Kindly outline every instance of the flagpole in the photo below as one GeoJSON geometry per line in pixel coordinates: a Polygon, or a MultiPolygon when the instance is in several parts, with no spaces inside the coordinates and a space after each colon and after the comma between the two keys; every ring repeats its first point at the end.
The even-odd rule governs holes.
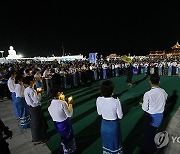
{"type": "Polygon", "coordinates": [[[64,49],[63,44],[62,42],[62,47],[63,55],[64,57],[64,49]]]}

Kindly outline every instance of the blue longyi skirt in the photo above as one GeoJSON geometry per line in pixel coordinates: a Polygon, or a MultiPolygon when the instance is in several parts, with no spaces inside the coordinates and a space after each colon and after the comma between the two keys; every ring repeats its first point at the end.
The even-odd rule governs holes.
{"type": "Polygon", "coordinates": [[[23,129],[30,128],[30,122],[31,118],[30,120],[30,115],[28,107],[24,97],[17,97],[15,100],[15,106],[16,106],[20,121],[21,128],[23,129]]]}
{"type": "Polygon", "coordinates": [[[118,154],[122,153],[122,142],[120,128],[119,120],[117,119],[118,120],[113,120],[111,121],[102,119],[101,128],[102,145],[103,147],[103,153],[114,154],[118,154]]]}
{"type": "Polygon", "coordinates": [[[157,132],[158,132],[158,128],[159,128],[163,119],[163,113],[152,114],[146,113],[145,116],[145,120],[144,141],[144,146],[143,148],[145,152],[149,152],[154,153],[156,150],[156,146],[154,140],[154,138],[157,132]]]}
{"type": "Polygon", "coordinates": [[[16,95],[14,91],[12,94],[11,92],[12,101],[14,112],[15,117],[18,118],[20,117],[18,111],[18,110],[15,104],[16,99],[16,95]]]}
{"type": "Polygon", "coordinates": [[[61,154],[61,153],[65,154],[65,153],[69,154],[68,153],[70,154],[75,152],[76,150],[76,145],[73,131],[72,126],[72,125],[69,118],[66,119],[66,120],[62,122],[58,122],[54,121],[54,124],[57,131],[60,135],[61,137],[61,141],[62,149],[60,149],[59,153],[61,154]]]}

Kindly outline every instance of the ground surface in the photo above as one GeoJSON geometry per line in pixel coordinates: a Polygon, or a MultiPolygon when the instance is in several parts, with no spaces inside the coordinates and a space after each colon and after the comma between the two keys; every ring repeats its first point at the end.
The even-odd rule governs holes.
{"type": "MultiPolygon", "coordinates": [[[[97,115],[95,103],[96,99],[99,95],[99,91],[102,81],[97,81],[97,82],[65,91],[66,96],[74,95],[74,112],[73,116],[71,120],[76,138],[78,153],[89,154],[98,154],[102,153],[101,146],[100,129],[101,117],[97,115]]],[[[144,75],[137,75],[133,77],[134,86],[130,89],[125,82],[126,78],[125,76],[118,77],[110,79],[115,83],[115,90],[114,95],[119,98],[122,104],[124,116],[120,123],[121,123],[121,130],[123,142],[124,153],[127,154],[135,153],[139,153],[143,143],[143,127],[144,113],[140,107],[139,102],[142,98],[143,94],[150,89],[149,81],[149,77],[144,77],[144,75]]],[[[180,78],[176,77],[172,77],[162,76],[161,81],[160,87],[164,88],[168,94],[168,98],[165,111],[163,123],[162,124],[160,130],[161,131],[168,129],[168,125],[172,117],[177,110],[180,104],[180,78]]],[[[60,136],[56,132],[52,121],[47,110],[48,104],[48,100],[44,99],[42,107],[46,118],[48,122],[49,128],[48,132],[51,139],[46,144],[53,153],[57,153],[60,142],[60,136]]],[[[178,127],[178,119],[171,123],[173,125],[176,123],[178,127]]],[[[176,150],[179,152],[178,149],[174,148],[175,152],[172,154],[175,154],[176,150]]],[[[166,151],[170,150],[170,146],[166,151]]]]}
{"type": "MultiPolygon", "coordinates": [[[[101,117],[97,115],[95,103],[96,99],[99,95],[99,89],[102,81],[97,81],[97,82],[72,89],[65,92],[66,96],[73,95],[74,97],[74,114],[71,119],[76,139],[78,150],[78,154],[82,153],[85,154],[102,154],[101,146],[100,129],[101,117]]],[[[141,100],[144,93],[145,92],[150,89],[149,78],[144,78],[143,75],[133,76],[134,87],[130,88],[125,84],[125,76],[110,79],[115,83],[115,96],[120,98],[121,103],[123,108],[124,116],[120,123],[121,123],[121,131],[123,140],[124,154],[138,154],[143,143],[143,127],[144,113],[138,103],[141,100]]],[[[60,142],[60,137],[56,132],[51,118],[48,113],[47,109],[48,105],[48,101],[44,98],[42,105],[43,110],[46,118],[48,122],[49,128],[48,132],[50,139],[47,144],[38,145],[34,146],[31,141],[31,135],[30,128],[24,131],[20,129],[17,121],[13,115],[13,109],[12,104],[10,100],[5,100],[0,102],[0,117],[4,122],[13,132],[13,138],[7,140],[10,150],[12,154],[44,154],[57,153],[60,142]]],[[[180,78],[176,77],[172,77],[162,76],[161,79],[161,87],[165,89],[169,95],[165,111],[165,115],[160,131],[165,130],[169,133],[169,143],[165,150],[165,154],[180,154],[180,143],[177,142],[173,143],[172,141],[172,137],[179,137],[180,135],[180,78]]]]}

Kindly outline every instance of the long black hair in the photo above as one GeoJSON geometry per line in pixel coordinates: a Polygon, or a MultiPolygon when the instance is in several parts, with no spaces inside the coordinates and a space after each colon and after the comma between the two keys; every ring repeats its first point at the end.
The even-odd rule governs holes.
{"type": "Polygon", "coordinates": [[[15,84],[18,84],[20,80],[21,82],[23,80],[23,76],[19,74],[15,77],[15,84]]]}
{"type": "Polygon", "coordinates": [[[57,97],[59,92],[62,92],[62,89],[60,87],[56,87],[50,90],[48,95],[49,99],[52,99],[57,97]]]}

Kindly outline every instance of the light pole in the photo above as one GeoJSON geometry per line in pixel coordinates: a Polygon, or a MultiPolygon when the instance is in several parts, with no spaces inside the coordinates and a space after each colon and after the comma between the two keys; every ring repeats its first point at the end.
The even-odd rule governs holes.
{"type": "Polygon", "coordinates": [[[3,55],[4,51],[0,51],[2,55],[2,57],[3,59],[3,55]]]}
{"type": "Polygon", "coordinates": [[[64,47],[62,42],[62,47],[63,55],[64,57],[64,47]]]}

